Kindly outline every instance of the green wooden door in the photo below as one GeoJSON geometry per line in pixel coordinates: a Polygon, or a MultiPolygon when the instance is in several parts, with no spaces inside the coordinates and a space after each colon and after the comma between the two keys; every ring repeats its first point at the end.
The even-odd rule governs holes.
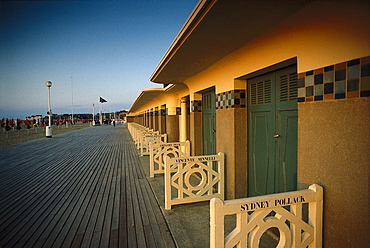
{"type": "Polygon", "coordinates": [[[264,75],[248,80],[248,118],[248,196],[254,196],[296,190],[297,152],[297,78],[295,66],[264,75]]]}
{"type": "Polygon", "coordinates": [[[204,92],[202,95],[202,120],[203,145],[203,154],[205,155],[209,155],[216,154],[216,143],[215,116],[216,112],[215,107],[215,94],[214,90],[209,90],[211,91],[204,92]]]}

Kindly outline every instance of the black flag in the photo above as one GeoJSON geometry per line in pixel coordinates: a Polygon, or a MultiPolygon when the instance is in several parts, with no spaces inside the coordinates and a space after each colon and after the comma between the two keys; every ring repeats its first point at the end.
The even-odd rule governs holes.
{"type": "Polygon", "coordinates": [[[108,101],[104,99],[105,98],[100,97],[100,102],[103,103],[108,101]]]}

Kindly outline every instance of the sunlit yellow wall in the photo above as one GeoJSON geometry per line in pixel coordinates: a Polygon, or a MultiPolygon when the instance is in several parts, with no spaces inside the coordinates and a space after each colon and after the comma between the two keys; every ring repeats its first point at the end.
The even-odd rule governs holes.
{"type": "Polygon", "coordinates": [[[137,111],[130,113],[130,115],[137,115],[144,111],[152,109],[160,106],[166,104],[166,107],[169,108],[175,108],[180,106],[179,103],[179,96],[176,94],[171,94],[164,92],[163,93],[158,96],[159,97],[154,98],[149,102],[147,104],[143,104],[143,105],[139,107],[137,111]]]}
{"type": "Polygon", "coordinates": [[[189,88],[190,94],[211,86],[216,85],[216,93],[223,92],[234,89],[234,79],[293,57],[298,57],[298,72],[302,72],[370,55],[370,15],[367,1],[319,1],[310,4],[289,18],[284,22],[279,24],[267,32],[253,40],[240,49],[224,58],[206,70],[192,77],[185,81],[189,88]]]}

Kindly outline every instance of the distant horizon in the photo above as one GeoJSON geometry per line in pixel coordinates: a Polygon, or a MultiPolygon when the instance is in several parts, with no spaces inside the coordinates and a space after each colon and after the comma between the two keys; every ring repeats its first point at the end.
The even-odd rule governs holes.
{"type": "MultiPolygon", "coordinates": [[[[26,115],[22,117],[6,117],[0,116],[0,120],[4,120],[9,119],[9,120],[14,119],[19,119],[23,120],[29,117],[38,116],[46,117],[48,116],[46,112],[44,110],[45,114],[38,114],[26,115]]],[[[107,111],[107,109],[103,109],[102,113],[115,113],[120,112],[127,111],[130,109],[128,108],[124,109],[123,109],[112,111],[107,111]]],[[[73,115],[92,115],[92,108],[90,112],[87,111],[85,112],[73,112],[73,115]]],[[[59,115],[57,116],[67,115],[71,116],[72,114],[72,112],[60,113],[54,113],[53,111],[53,115],[59,115]]],[[[95,107],[94,115],[100,114],[99,113],[99,109],[96,109],[95,107]]]]}

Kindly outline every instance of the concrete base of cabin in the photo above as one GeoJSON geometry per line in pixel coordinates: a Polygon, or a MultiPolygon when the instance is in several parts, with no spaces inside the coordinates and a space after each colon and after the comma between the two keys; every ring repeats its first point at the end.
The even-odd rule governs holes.
{"type": "Polygon", "coordinates": [[[177,115],[168,115],[166,118],[166,132],[168,136],[168,142],[177,142],[179,139],[179,116],[177,115]]]}
{"type": "Polygon", "coordinates": [[[247,186],[246,179],[247,174],[246,169],[246,163],[247,148],[246,139],[247,135],[246,112],[244,108],[221,109],[216,111],[216,140],[221,140],[224,142],[217,142],[216,151],[225,153],[226,177],[225,179],[226,183],[226,199],[244,198],[246,195],[247,186]]]}
{"type": "Polygon", "coordinates": [[[299,103],[299,119],[298,170],[298,180],[303,188],[312,183],[317,183],[324,187],[324,211],[323,238],[325,247],[366,247],[369,243],[369,182],[370,154],[369,150],[370,144],[370,98],[358,98],[345,100],[299,103]]]}

